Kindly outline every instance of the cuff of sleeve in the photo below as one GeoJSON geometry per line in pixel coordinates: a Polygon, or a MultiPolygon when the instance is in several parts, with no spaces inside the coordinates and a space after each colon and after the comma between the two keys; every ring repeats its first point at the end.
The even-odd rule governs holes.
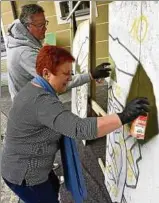
{"type": "Polygon", "coordinates": [[[88,135],[87,140],[90,140],[98,138],[97,135],[97,130],[98,132],[97,127],[97,118],[95,117],[93,117],[88,119],[92,120],[91,121],[91,130],[89,136],[88,135]]]}
{"type": "Polygon", "coordinates": [[[91,78],[90,79],[90,74],[88,73],[83,74],[81,75],[83,83],[84,84],[90,82],[91,78]]]}

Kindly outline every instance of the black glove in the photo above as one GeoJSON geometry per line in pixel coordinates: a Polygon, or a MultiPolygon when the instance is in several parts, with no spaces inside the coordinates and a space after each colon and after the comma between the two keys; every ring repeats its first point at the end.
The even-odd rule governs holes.
{"type": "Polygon", "coordinates": [[[139,98],[137,98],[133,100],[128,104],[127,105],[123,111],[122,113],[118,113],[118,115],[123,125],[132,121],[135,119],[140,115],[142,115],[146,116],[149,111],[149,105],[150,105],[147,98],[143,97],[139,98]]]}
{"type": "Polygon", "coordinates": [[[93,79],[97,79],[109,77],[111,69],[112,68],[108,68],[108,66],[112,65],[111,64],[107,62],[105,63],[103,63],[99,65],[93,70],[91,74],[93,79]]]}

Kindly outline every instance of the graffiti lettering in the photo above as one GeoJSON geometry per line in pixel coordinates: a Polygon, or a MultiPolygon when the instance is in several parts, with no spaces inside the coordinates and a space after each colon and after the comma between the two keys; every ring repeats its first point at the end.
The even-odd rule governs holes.
{"type": "Polygon", "coordinates": [[[141,15],[141,16],[137,18],[136,17],[134,21],[131,29],[130,32],[133,38],[139,42],[140,43],[142,43],[145,39],[147,34],[148,28],[148,21],[146,17],[147,16],[141,15]]]}

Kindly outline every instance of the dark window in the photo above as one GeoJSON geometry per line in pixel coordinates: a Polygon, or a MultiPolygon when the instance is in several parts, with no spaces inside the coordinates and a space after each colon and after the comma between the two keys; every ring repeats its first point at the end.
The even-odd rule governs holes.
{"type": "MultiPolygon", "coordinates": [[[[88,15],[90,10],[90,3],[89,1],[85,1],[81,3],[80,4],[77,8],[75,12],[75,16],[77,17],[81,16],[88,15]]],[[[61,16],[62,14],[61,19],[65,20],[69,14],[70,10],[69,12],[69,1],[65,1],[58,3],[60,4],[61,14],[61,16]]],[[[77,2],[78,1],[73,1],[73,6],[75,6],[77,2]]]]}

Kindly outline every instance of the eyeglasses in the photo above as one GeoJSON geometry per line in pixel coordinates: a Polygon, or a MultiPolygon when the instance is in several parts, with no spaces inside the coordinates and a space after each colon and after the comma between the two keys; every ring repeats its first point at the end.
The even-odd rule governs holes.
{"type": "Polygon", "coordinates": [[[39,24],[29,23],[30,24],[34,26],[39,29],[42,29],[48,25],[49,21],[47,20],[46,19],[45,23],[41,24],[37,25],[39,24]]]}

